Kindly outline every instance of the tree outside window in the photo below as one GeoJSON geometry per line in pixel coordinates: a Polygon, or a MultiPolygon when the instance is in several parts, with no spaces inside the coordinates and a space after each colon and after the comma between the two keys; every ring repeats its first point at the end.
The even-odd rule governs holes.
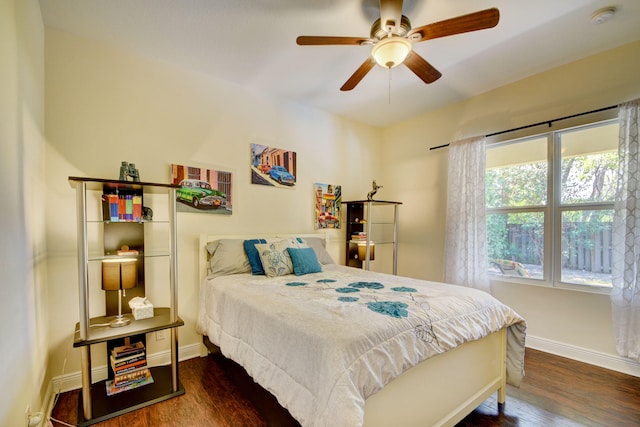
{"type": "Polygon", "coordinates": [[[613,120],[527,138],[490,145],[487,150],[486,193],[489,269],[492,274],[555,283],[611,287],[611,230],[617,161],[617,120],[613,120]]]}

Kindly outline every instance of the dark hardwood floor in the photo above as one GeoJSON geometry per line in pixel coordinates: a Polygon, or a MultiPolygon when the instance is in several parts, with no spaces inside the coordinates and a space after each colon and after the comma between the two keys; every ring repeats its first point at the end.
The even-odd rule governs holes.
{"type": "MultiPolygon", "coordinates": [[[[626,375],[527,348],[525,362],[526,376],[520,388],[508,387],[506,404],[498,408],[495,394],[459,423],[458,427],[475,426],[564,426],[640,426],[640,378],[626,375]]],[[[300,426],[275,401],[273,397],[255,385],[239,366],[217,354],[202,358],[191,359],[180,363],[180,375],[187,394],[95,425],[99,427],[149,427],[154,426],[197,427],[253,427],[268,426],[289,427],[300,426]]],[[[52,417],[73,425],[77,419],[78,391],[61,393],[53,410],[52,417]]],[[[64,425],[53,421],[55,427],[64,425]]]]}

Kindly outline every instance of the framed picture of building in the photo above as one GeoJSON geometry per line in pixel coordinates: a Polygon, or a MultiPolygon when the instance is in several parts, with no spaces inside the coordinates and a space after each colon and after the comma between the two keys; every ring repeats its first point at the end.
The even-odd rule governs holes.
{"type": "Polygon", "coordinates": [[[315,214],[314,229],[320,229],[333,228],[337,229],[340,228],[341,198],[341,186],[329,184],[315,183],[314,188],[315,214]]]}
{"type": "Polygon", "coordinates": [[[176,192],[177,212],[194,212],[199,213],[222,214],[228,215],[232,214],[232,173],[228,172],[198,167],[173,164],[171,166],[171,182],[180,186],[176,192]]]}
{"type": "Polygon", "coordinates": [[[264,185],[285,188],[293,188],[296,184],[296,179],[297,169],[295,152],[258,144],[251,144],[251,161],[250,165],[251,173],[251,183],[260,185],[264,185]]]}

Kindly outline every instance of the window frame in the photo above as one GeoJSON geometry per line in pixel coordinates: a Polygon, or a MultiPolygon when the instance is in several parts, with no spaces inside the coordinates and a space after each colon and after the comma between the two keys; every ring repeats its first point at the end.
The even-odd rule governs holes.
{"type": "Polygon", "coordinates": [[[543,268],[543,278],[539,279],[510,276],[505,276],[489,273],[490,282],[506,282],[576,291],[610,295],[611,287],[562,282],[562,215],[564,211],[585,210],[612,210],[614,202],[598,202],[561,204],[562,190],[561,174],[562,162],[560,138],[562,133],[576,129],[586,129],[618,122],[617,109],[613,109],[571,118],[560,122],[550,122],[543,125],[496,134],[486,138],[487,150],[508,144],[516,144],[530,139],[547,137],[547,201],[546,206],[522,206],[507,208],[486,208],[486,214],[502,214],[528,212],[543,212],[544,218],[544,254],[543,259],[544,265],[550,268],[543,268]]]}

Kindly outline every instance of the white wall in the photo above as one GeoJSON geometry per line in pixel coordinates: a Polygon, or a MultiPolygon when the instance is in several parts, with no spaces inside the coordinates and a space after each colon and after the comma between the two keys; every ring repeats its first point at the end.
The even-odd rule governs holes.
{"type": "Polygon", "coordinates": [[[0,5],[0,119],[0,218],[0,336],[1,341],[0,362],[0,386],[3,391],[0,401],[0,426],[24,426],[25,409],[30,406],[32,413],[43,409],[44,397],[50,376],[47,370],[47,348],[46,344],[47,298],[45,256],[44,212],[41,207],[45,192],[44,179],[44,29],[37,0],[1,0],[0,5]]]}
{"type": "MultiPolygon", "coordinates": [[[[50,371],[58,376],[67,358],[66,373],[77,373],[80,368],[78,351],[72,348],[72,332],[78,317],[75,198],[67,179],[69,175],[116,178],[121,160],[135,162],[144,181],[168,182],[170,163],[211,167],[234,172],[234,214],[230,216],[179,213],[178,219],[179,285],[179,311],[186,324],[180,330],[180,347],[195,345],[201,340],[194,330],[198,284],[197,239],[199,233],[292,232],[312,232],[313,182],[342,184],[344,199],[364,198],[374,177],[384,186],[384,199],[401,201],[399,274],[433,280],[442,279],[446,193],[447,149],[431,151],[427,148],[464,137],[492,132],[614,104],[640,96],[634,71],[640,64],[640,43],[617,49],[504,87],[389,128],[383,131],[351,122],[299,105],[271,99],[238,86],[169,64],[162,63],[49,28],[46,33],[46,220],[48,258],[50,371]],[[298,181],[296,189],[279,189],[253,185],[249,181],[249,143],[258,142],[298,152],[298,181]]],[[[601,355],[615,359],[612,339],[608,297],[512,284],[494,284],[495,295],[518,310],[528,321],[530,338],[566,352],[576,348],[580,354],[601,355]]],[[[336,232],[330,238],[339,242],[344,236],[336,232]]]]}
{"type": "MultiPolygon", "coordinates": [[[[448,149],[428,150],[433,147],[466,137],[487,134],[617,104],[640,97],[638,74],[640,67],[640,41],[504,86],[462,102],[429,113],[385,129],[382,157],[387,160],[382,184],[403,203],[400,215],[399,274],[438,281],[442,280],[446,197],[448,149]]],[[[495,295],[524,316],[528,324],[529,345],[599,364],[640,374],[640,368],[617,357],[613,340],[609,296],[507,283],[495,283],[492,287],[495,295]]]]}
{"type": "MultiPolygon", "coordinates": [[[[47,228],[49,257],[51,371],[59,372],[64,360],[68,358],[66,373],[80,371],[79,351],[72,349],[72,332],[78,316],[75,195],[67,180],[68,176],[117,178],[121,161],[135,162],[143,181],[170,182],[170,163],[218,168],[233,173],[233,212],[232,216],[178,213],[179,313],[186,325],[179,330],[180,347],[197,344],[202,339],[194,331],[199,275],[197,270],[198,238],[199,233],[292,232],[313,232],[314,182],[341,184],[344,198],[362,198],[369,190],[373,172],[380,169],[380,130],[348,121],[299,105],[277,101],[195,72],[152,60],[56,30],[46,29],[47,228]],[[250,184],[250,145],[253,141],[297,152],[297,186],[293,189],[282,189],[250,184]]],[[[335,241],[343,239],[343,233],[335,232],[328,237],[335,241]]]]}

